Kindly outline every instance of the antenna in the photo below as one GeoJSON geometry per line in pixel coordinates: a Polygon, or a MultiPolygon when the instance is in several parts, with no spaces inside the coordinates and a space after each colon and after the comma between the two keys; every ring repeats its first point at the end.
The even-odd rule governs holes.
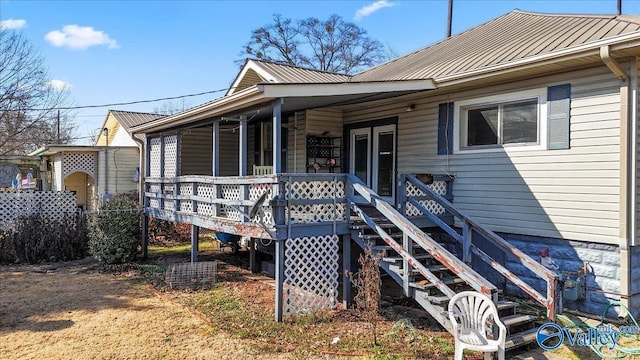
{"type": "MultiPolygon", "coordinates": [[[[446,38],[447,38],[451,37],[452,27],[452,22],[453,4],[453,0],[448,0],[448,12],[447,25],[447,29],[446,38]]],[[[618,0],[620,1],[622,0],[618,0]]]]}
{"type": "Polygon", "coordinates": [[[622,15],[622,0],[617,0],[617,15],[622,15]]]}

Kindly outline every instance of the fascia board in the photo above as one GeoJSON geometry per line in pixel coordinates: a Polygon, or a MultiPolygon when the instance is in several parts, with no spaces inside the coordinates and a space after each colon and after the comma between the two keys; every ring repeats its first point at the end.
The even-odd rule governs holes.
{"type": "Polygon", "coordinates": [[[258,86],[264,94],[265,98],[287,98],[321,96],[355,95],[359,94],[391,92],[414,91],[430,90],[437,89],[434,81],[430,79],[415,80],[384,81],[374,82],[361,82],[309,84],[259,84],[258,86]]]}

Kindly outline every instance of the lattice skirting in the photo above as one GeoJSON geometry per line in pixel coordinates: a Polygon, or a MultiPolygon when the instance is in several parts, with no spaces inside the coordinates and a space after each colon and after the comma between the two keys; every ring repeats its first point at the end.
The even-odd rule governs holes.
{"type": "Polygon", "coordinates": [[[77,211],[76,204],[76,196],[70,192],[8,192],[4,193],[0,193],[0,228],[4,229],[8,227],[12,226],[13,222],[21,216],[36,214],[46,214],[49,218],[53,218],[77,211]]]}
{"type": "Polygon", "coordinates": [[[336,234],[326,236],[294,238],[287,239],[285,243],[284,300],[284,315],[287,316],[335,308],[337,304],[338,284],[339,238],[336,234]]]}

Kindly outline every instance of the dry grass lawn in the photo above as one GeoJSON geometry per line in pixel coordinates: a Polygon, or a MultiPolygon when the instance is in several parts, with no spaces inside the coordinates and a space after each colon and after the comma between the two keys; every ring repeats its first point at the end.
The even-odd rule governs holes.
{"type": "MultiPolygon", "coordinates": [[[[218,332],[214,333],[208,325],[183,306],[168,300],[143,283],[137,283],[108,274],[87,270],[87,263],[74,267],[53,269],[48,266],[34,266],[0,267],[0,359],[239,359],[257,357],[251,345],[218,332]]],[[[269,358],[281,358],[278,353],[269,358]]]]}

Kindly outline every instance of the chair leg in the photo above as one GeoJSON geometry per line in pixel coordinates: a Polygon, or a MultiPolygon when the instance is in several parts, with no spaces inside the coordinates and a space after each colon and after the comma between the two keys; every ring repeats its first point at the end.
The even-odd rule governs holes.
{"type": "Polygon", "coordinates": [[[483,355],[484,360],[491,360],[495,359],[492,352],[484,352],[483,355]]]}
{"type": "Polygon", "coordinates": [[[505,349],[501,347],[499,347],[497,352],[498,358],[498,360],[505,360],[505,349]]]}

